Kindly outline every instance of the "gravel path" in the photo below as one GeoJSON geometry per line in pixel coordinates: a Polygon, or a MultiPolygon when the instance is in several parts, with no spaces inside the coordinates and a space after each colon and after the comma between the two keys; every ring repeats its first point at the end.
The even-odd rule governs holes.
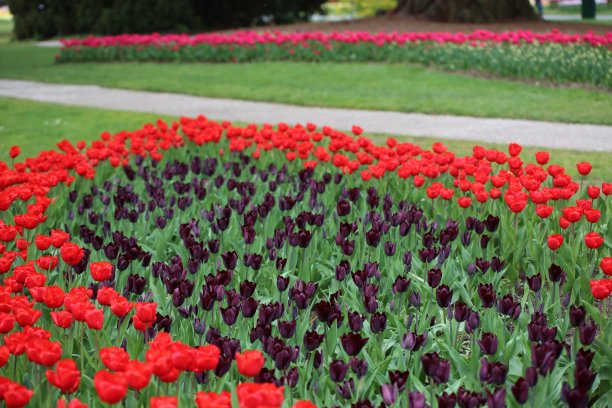
{"type": "Polygon", "coordinates": [[[339,129],[349,130],[354,124],[363,127],[366,133],[385,133],[397,136],[430,136],[440,139],[453,139],[505,144],[515,142],[528,146],[537,146],[547,148],[560,148],[587,151],[612,151],[612,126],[568,124],[524,120],[480,118],[364,110],[308,107],[303,107],[271,103],[198,97],[179,94],[134,91],[87,85],[67,85],[0,79],[0,96],[70,105],[180,116],[194,116],[202,114],[213,119],[259,123],[272,123],[285,122],[291,124],[312,122],[321,126],[326,125],[339,129]]]}

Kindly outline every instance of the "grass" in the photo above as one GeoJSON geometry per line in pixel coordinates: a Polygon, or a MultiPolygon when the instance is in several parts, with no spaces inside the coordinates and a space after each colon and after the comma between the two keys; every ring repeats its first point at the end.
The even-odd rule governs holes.
{"type": "Polygon", "coordinates": [[[4,44],[9,42],[10,41],[12,37],[13,21],[11,20],[0,19],[0,44],[4,44]]]}
{"type": "Polygon", "coordinates": [[[577,123],[612,124],[612,93],[604,91],[521,83],[516,81],[482,78],[456,73],[449,73],[418,66],[398,64],[336,64],[284,63],[230,64],[165,64],[153,63],[123,64],[115,63],[57,64],[53,63],[56,50],[15,43],[0,46],[0,78],[22,79],[60,83],[95,84],[103,86],[142,90],[184,93],[202,96],[267,101],[300,105],[400,111],[487,117],[514,118],[577,123]]]}
{"type": "Polygon", "coordinates": [[[159,118],[169,121],[177,119],[169,116],[165,117],[153,114],[149,114],[65,106],[47,103],[32,102],[9,98],[0,98],[0,110],[2,114],[0,121],[0,160],[9,160],[8,149],[14,145],[19,145],[22,151],[22,157],[34,157],[41,151],[56,148],[57,142],[66,139],[74,143],[81,140],[88,141],[99,139],[101,133],[105,131],[115,132],[138,129],[146,123],[152,123],[159,118]]]}
{"type": "MultiPolygon", "coordinates": [[[[65,138],[73,142],[81,140],[91,141],[98,138],[103,131],[116,132],[123,130],[132,130],[140,128],[144,123],[153,123],[159,116],[152,114],[132,113],[89,108],[73,107],[45,103],[25,101],[9,98],[0,98],[0,110],[3,114],[0,124],[0,160],[9,160],[8,149],[13,145],[19,145],[22,150],[22,157],[33,157],[40,151],[54,148],[57,142],[65,138]]],[[[593,170],[589,176],[589,180],[612,180],[612,168],[609,164],[609,153],[587,152],[575,152],[567,150],[549,150],[551,154],[551,161],[563,165],[572,176],[577,176],[575,162],[589,160],[593,165],[593,170]]],[[[460,155],[472,154],[473,141],[442,140],[451,150],[460,155]]],[[[429,148],[436,139],[429,137],[399,137],[398,139],[420,145],[429,148]]],[[[523,160],[533,162],[535,153],[543,149],[524,147],[523,160]]],[[[368,135],[379,143],[384,143],[388,135],[368,135]]],[[[506,151],[507,146],[483,143],[479,143],[488,148],[496,148],[506,151]]],[[[169,123],[177,118],[167,116],[161,118],[169,123]]]]}

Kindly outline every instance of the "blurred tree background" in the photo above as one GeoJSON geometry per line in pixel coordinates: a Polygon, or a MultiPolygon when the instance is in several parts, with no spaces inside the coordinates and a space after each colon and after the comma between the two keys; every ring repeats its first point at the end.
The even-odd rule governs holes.
{"type": "Polygon", "coordinates": [[[14,17],[14,34],[17,39],[42,38],[90,33],[96,34],[145,33],[157,32],[207,30],[252,26],[273,23],[285,23],[307,20],[310,15],[319,10],[325,0],[267,0],[263,1],[243,0],[44,0],[8,0],[9,7],[14,17]]]}

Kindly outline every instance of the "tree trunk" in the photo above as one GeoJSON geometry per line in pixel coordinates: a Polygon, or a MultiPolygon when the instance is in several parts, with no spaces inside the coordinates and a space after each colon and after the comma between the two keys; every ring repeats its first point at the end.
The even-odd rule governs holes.
{"type": "Polygon", "coordinates": [[[473,23],[486,22],[515,19],[533,19],[538,18],[528,0],[398,0],[395,10],[395,15],[406,16],[417,16],[436,21],[449,22],[468,22],[473,23]]]}

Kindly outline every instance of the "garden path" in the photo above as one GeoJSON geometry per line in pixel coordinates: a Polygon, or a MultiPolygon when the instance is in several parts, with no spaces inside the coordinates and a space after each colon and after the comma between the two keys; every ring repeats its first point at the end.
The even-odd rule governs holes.
{"type": "Polygon", "coordinates": [[[195,116],[202,114],[212,119],[252,123],[272,123],[285,122],[291,124],[313,122],[320,126],[327,125],[338,129],[349,130],[353,124],[363,127],[366,133],[382,133],[398,136],[429,136],[441,139],[452,139],[505,144],[512,142],[546,148],[559,148],[586,151],[612,151],[612,126],[557,123],[525,120],[482,118],[366,110],[359,110],[294,106],[274,103],[210,98],[177,94],[126,90],[87,85],[69,85],[0,79],[0,96],[78,106],[179,116],[195,116]]]}

